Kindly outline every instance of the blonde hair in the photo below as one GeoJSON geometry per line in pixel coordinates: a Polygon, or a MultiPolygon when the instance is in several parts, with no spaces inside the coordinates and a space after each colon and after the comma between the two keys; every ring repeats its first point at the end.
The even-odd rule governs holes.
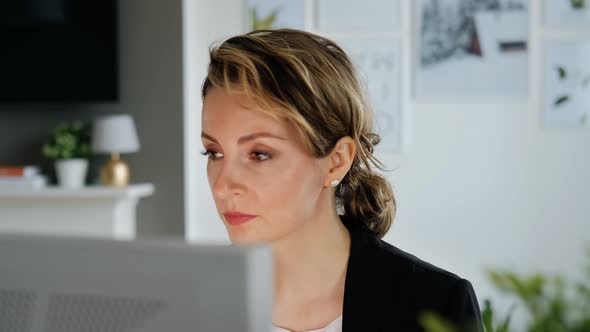
{"type": "Polygon", "coordinates": [[[304,144],[315,157],[325,157],[330,153],[339,139],[347,135],[354,140],[357,151],[349,171],[336,188],[335,193],[338,209],[343,216],[366,224],[380,238],[389,230],[395,216],[396,203],[391,186],[385,178],[373,170],[372,166],[384,171],[384,166],[373,154],[374,148],[381,139],[372,129],[372,116],[361,81],[348,56],[337,44],[326,38],[307,32],[288,29],[276,30],[260,30],[233,37],[210,50],[210,62],[207,75],[202,88],[203,100],[212,87],[223,88],[229,93],[240,92],[253,98],[263,111],[277,118],[285,119],[294,124],[304,144]]]}

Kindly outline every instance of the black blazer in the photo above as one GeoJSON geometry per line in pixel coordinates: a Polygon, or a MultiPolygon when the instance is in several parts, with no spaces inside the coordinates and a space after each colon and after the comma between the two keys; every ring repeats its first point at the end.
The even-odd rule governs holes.
{"type": "Polygon", "coordinates": [[[424,331],[418,321],[418,315],[427,310],[434,311],[457,325],[472,331],[483,331],[479,307],[474,291],[470,282],[455,275],[423,261],[377,238],[371,230],[362,222],[341,217],[351,236],[350,255],[346,274],[343,311],[343,332],[397,331],[402,332],[424,331]]]}

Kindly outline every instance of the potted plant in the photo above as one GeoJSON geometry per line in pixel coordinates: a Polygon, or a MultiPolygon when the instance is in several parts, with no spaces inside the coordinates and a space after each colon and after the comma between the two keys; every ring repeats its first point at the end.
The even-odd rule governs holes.
{"type": "Polygon", "coordinates": [[[80,121],[59,124],[53,131],[49,141],[43,147],[43,155],[47,158],[54,160],[56,173],[59,185],[69,188],[78,188],[84,186],[86,175],[88,168],[88,159],[90,156],[90,143],[91,131],[89,125],[80,121]]]}

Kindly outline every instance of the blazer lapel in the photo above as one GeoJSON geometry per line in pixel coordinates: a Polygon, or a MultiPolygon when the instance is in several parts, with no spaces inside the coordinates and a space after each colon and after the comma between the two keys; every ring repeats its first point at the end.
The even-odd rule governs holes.
{"type": "Polygon", "coordinates": [[[378,268],[376,261],[372,256],[376,252],[371,249],[375,246],[374,240],[376,240],[367,226],[358,221],[353,221],[342,219],[349,231],[351,239],[350,254],[347,266],[344,297],[343,312],[343,332],[364,331],[379,331],[380,301],[380,290],[378,289],[379,283],[371,282],[377,276],[378,268]]]}

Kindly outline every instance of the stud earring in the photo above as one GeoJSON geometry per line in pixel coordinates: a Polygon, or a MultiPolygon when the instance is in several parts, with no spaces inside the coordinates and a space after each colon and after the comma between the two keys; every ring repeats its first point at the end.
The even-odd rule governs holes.
{"type": "Polygon", "coordinates": [[[333,179],[330,181],[330,185],[333,187],[335,187],[339,184],[339,180],[335,179],[333,179]]]}

